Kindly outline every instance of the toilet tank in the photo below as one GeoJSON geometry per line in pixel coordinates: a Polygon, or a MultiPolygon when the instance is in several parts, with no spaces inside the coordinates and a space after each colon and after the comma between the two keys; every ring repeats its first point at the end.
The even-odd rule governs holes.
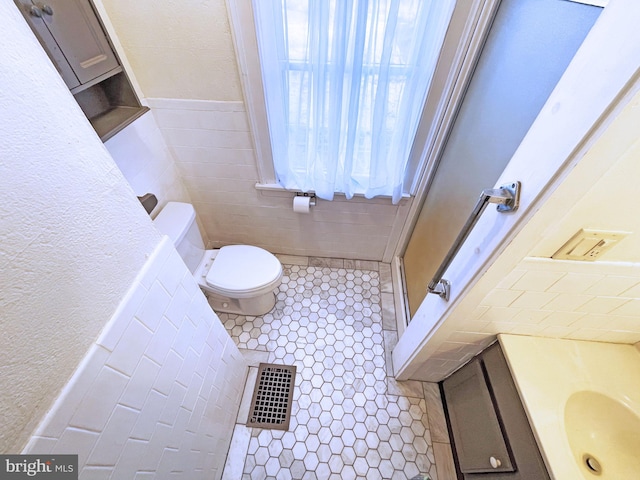
{"type": "Polygon", "coordinates": [[[195,211],[192,205],[187,203],[173,202],[168,202],[156,217],[153,222],[160,232],[168,236],[173,242],[178,252],[191,272],[194,273],[204,255],[205,248],[201,234],[197,225],[195,211]]]}

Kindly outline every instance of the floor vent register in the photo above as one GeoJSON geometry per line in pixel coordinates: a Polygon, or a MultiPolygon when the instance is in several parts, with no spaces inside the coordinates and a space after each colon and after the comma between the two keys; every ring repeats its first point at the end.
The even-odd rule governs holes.
{"type": "Polygon", "coordinates": [[[296,371],[296,366],[260,363],[248,419],[247,426],[281,430],[288,430],[290,422],[296,371]]]}

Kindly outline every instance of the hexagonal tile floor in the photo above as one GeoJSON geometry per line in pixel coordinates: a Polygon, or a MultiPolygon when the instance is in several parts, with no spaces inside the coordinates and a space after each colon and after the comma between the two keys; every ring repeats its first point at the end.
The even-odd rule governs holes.
{"type": "Polygon", "coordinates": [[[240,348],[269,352],[269,362],[296,365],[298,370],[289,432],[252,428],[242,480],[273,479],[327,479],[354,480],[431,478],[437,480],[424,396],[421,391],[405,392],[396,381],[386,375],[379,271],[291,265],[284,265],[284,274],[274,310],[261,317],[248,317],[226,314],[218,315],[240,348]]]}

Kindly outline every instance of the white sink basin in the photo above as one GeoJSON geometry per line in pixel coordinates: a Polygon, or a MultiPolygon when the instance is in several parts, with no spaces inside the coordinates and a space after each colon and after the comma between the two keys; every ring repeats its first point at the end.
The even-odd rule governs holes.
{"type": "Polygon", "coordinates": [[[585,479],[615,480],[636,478],[640,473],[640,418],[622,403],[606,395],[592,391],[581,391],[572,394],[567,400],[564,411],[564,421],[567,438],[572,451],[573,457],[585,479]]]}
{"type": "Polygon", "coordinates": [[[628,345],[507,335],[499,335],[500,340],[535,436],[552,480],[625,480],[640,479],[640,348],[628,345]]]}

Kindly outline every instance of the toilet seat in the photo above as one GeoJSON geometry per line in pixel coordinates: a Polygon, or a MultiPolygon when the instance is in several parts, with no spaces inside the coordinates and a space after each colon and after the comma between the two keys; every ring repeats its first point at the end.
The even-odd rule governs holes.
{"type": "Polygon", "coordinates": [[[271,253],[259,247],[244,245],[231,245],[222,247],[216,254],[205,277],[206,287],[214,293],[234,298],[245,298],[254,296],[262,291],[271,291],[279,285],[282,274],[282,267],[278,259],[271,253]]]}

